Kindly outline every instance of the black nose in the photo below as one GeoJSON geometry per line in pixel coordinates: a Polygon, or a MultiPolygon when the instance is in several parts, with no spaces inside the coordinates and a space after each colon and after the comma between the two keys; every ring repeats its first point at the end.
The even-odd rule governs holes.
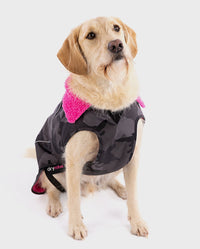
{"type": "Polygon", "coordinates": [[[110,41],[108,44],[108,50],[113,53],[118,53],[122,51],[123,49],[123,44],[121,40],[117,39],[116,40],[110,41]]]}

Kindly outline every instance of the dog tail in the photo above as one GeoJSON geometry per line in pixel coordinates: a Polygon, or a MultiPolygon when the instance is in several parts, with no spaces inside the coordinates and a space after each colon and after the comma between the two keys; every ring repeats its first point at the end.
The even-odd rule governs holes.
{"type": "Polygon", "coordinates": [[[25,153],[24,157],[29,158],[36,158],[36,153],[35,148],[27,148],[26,152],[25,153]]]}

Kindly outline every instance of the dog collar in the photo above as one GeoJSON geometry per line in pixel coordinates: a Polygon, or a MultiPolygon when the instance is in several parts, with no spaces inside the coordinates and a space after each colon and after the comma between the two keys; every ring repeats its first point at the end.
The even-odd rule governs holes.
{"type": "Polygon", "coordinates": [[[70,75],[66,80],[65,83],[65,87],[66,91],[63,98],[62,105],[66,117],[69,123],[75,123],[75,122],[91,105],[88,103],[87,103],[74,94],[70,91],[69,84],[71,79],[70,75]]]}
{"type": "MultiPolygon", "coordinates": [[[[70,81],[71,81],[71,77],[70,76],[66,79],[65,83],[65,87],[66,91],[63,97],[62,104],[63,109],[65,113],[65,115],[69,123],[75,123],[78,118],[91,106],[90,104],[84,101],[77,96],[71,92],[69,85],[70,81]]],[[[140,104],[140,105],[143,109],[145,106],[145,105],[140,96],[135,100],[140,104]]]]}

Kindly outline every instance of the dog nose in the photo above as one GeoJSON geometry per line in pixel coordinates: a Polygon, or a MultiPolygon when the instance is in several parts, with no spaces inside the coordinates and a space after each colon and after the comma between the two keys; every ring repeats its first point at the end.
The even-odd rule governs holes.
{"type": "Polygon", "coordinates": [[[116,40],[110,41],[108,44],[108,50],[113,53],[118,53],[122,51],[123,49],[123,44],[121,40],[117,39],[116,40]]]}

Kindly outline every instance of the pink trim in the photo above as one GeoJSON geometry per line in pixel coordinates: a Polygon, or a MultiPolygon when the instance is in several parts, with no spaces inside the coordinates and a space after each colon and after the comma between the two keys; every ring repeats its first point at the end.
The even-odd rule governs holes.
{"type": "Polygon", "coordinates": [[[91,106],[89,105],[91,104],[87,103],[79,98],[70,91],[69,84],[71,79],[70,75],[65,82],[65,87],[66,91],[64,96],[62,106],[65,113],[65,115],[69,123],[75,123],[75,121],[91,106]]]}
{"type": "Polygon", "coordinates": [[[32,187],[32,191],[35,193],[40,194],[42,194],[46,192],[46,189],[45,189],[41,187],[41,182],[40,184],[39,178],[34,184],[32,187]]]}
{"type": "Polygon", "coordinates": [[[145,108],[145,105],[143,101],[139,95],[138,98],[136,100],[140,105],[142,108],[145,108]]]}

